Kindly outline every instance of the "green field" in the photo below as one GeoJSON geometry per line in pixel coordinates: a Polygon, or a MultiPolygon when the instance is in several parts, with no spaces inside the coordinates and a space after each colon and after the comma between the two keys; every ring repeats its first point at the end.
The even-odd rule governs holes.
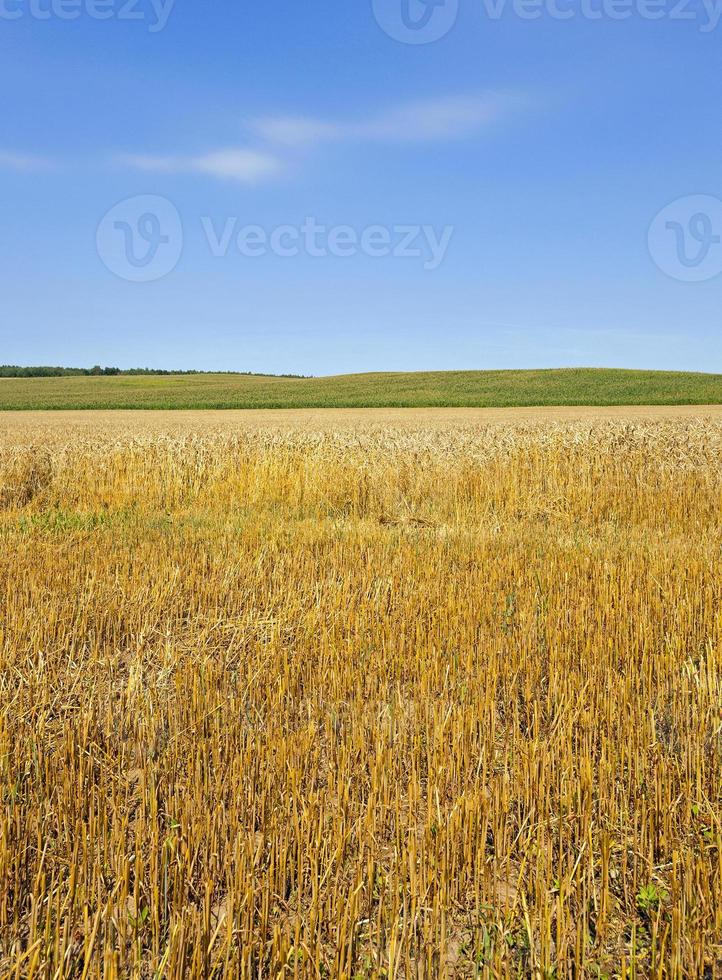
{"type": "Polygon", "coordinates": [[[149,376],[30,378],[0,378],[0,410],[101,409],[211,409],[413,407],[510,407],[517,406],[722,404],[722,374],[710,374],[604,369],[564,369],[519,371],[473,371],[359,374],[304,379],[222,374],[149,376]]]}

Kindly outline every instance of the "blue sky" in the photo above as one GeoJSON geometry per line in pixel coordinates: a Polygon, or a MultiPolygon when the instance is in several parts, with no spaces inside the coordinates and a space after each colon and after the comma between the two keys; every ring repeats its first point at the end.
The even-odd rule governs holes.
{"type": "Polygon", "coordinates": [[[683,5],[677,0],[510,0],[442,0],[430,7],[418,0],[376,0],[248,3],[237,0],[57,0],[0,0],[0,74],[4,95],[0,127],[0,362],[224,369],[322,374],[356,371],[592,365],[722,371],[722,40],[722,0],[683,5]],[[318,229],[310,249],[308,221],[318,229]]]}

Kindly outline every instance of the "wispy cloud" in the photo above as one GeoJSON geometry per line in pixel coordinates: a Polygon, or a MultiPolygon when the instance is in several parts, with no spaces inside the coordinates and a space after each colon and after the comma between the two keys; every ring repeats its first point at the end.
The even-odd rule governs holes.
{"type": "Polygon", "coordinates": [[[254,125],[255,131],[265,140],[290,147],[304,146],[335,142],[428,142],[449,140],[469,136],[504,116],[523,102],[522,97],[500,93],[485,93],[477,96],[460,96],[414,102],[400,105],[362,120],[350,121],[331,121],[310,117],[273,117],[257,120],[254,125]]]}
{"type": "Polygon", "coordinates": [[[10,151],[0,150],[0,168],[10,169],[23,172],[31,172],[50,169],[53,165],[53,161],[47,158],[33,155],[22,154],[10,151]]]}
{"type": "Polygon", "coordinates": [[[459,96],[406,103],[356,121],[331,121],[309,116],[281,116],[261,118],[250,123],[251,147],[228,148],[199,155],[161,155],[135,154],[116,157],[116,162],[140,170],[157,173],[201,175],[251,184],[276,177],[285,169],[293,150],[337,143],[402,143],[441,142],[470,136],[515,110],[526,101],[522,96],[500,93],[483,93],[472,96],[459,96]]]}
{"type": "Polygon", "coordinates": [[[127,155],[117,158],[120,162],[139,170],[151,172],[205,175],[217,178],[237,181],[250,184],[279,175],[284,166],[276,156],[255,150],[230,148],[197,156],[179,156],[127,155]]]}

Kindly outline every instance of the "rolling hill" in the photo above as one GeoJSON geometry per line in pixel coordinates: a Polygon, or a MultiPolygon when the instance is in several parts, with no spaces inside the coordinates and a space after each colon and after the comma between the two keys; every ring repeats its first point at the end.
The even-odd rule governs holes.
{"type": "Polygon", "coordinates": [[[355,374],[314,378],[288,378],[226,374],[143,376],[12,378],[0,378],[0,410],[101,409],[209,409],[415,407],[470,407],[722,404],[722,375],[694,373],[605,369],[553,369],[545,370],[471,371],[355,374]]]}

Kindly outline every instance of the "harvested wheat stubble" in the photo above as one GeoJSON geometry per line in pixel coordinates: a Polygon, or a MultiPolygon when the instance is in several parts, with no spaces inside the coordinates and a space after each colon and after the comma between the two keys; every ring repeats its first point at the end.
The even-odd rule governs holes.
{"type": "Polygon", "coordinates": [[[416,430],[425,428],[445,430],[492,424],[515,425],[522,423],[573,423],[611,421],[656,421],[676,419],[694,421],[722,421],[722,405],[696,406],[657,406],[565,407],[515,408],[351,409],[261,410],[149,411],[117,410],[0,412],[0,440],[10,443],[46,438],[56,441],[90,434],[123,437],[127,433],[172,436],[215,432],[236,433],[259,429],[285,431],[354,431],[377,426],[416,430]]]}
{"type": "Polygon", "coordinates": [[[369,977],[562,976],[712,977],[722,974],[722,601],[722,420],[690,418],[656,420],[597,419],[437,425],[378,422],[317,428],[269,426],[178,431],[26,428],[0,443],[0,679],[0,974],[22,977],[369,977]]]}

